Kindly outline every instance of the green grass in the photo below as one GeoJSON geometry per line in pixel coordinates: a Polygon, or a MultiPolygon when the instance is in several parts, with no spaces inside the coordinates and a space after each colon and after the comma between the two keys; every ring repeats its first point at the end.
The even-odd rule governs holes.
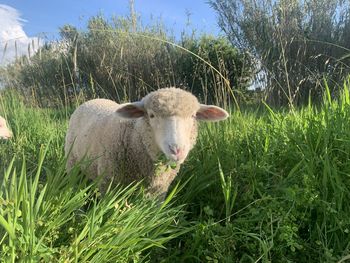
{"type": "Polygon", "coordinates": [[[310,106],[292,111],[275,111],[266,105],[264,109],[233,112],[229,120],[218,124],[203,124],[197,144],[178,177],[179,189],[167,205],[161,206],[144,197],[142,190],[136,185],[112,189],[104,196],[99,196],[97,188],[75,169],[68,176],[64,170],[63,144],[67,121],[72,109],[44,109],[24,105],[14,93],[3,94],[0,100],[0,115],[6,115],[15,137],[10,141],[0,143],[1,180],[0,203],[0,262],[232,262],[331,262],[346,261],[350,253],[350,100],[347,87],[338,100],[333,100],[326,93],[324,104],[319,107],[310,106]]]}
{"type": "Polygon", "coordinates": [[[66,174],[63,150],[64,136],[67,123],[65,110],[53,110],[25,107],[19,98],[15,99],[15,94],[11,93],[1,97],[2,115],[6,116],[14,133],[14,139],[1,142],[1,158],[0,219],[0,262],[117,262],[140,261],[147,257],[148,251],[151,247],[162,247],[165,242],[191,230],[177,223],[178,219],[183,213],[179,207],[160,206],[155,200],[145,199],[142,190],[136,185],[112,189],[101,198],[95,185],[88,182],[77,168],[66,174]]]}

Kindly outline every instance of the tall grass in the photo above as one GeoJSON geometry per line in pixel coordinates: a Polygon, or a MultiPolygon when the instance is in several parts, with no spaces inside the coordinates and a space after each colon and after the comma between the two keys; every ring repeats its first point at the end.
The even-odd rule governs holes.
{"type": "Polygon", "coordinates": [[[218,124],[201,124],[198,142],[175,183],[181,189],[166,206],[160,206],[144,198],[137,185],[124,188],[119,187],[102,197],[98,197],[96,187],[75,170],[67,175],[64,170],[63,141],[70,109],[43,109],[36,106],[24,105],[20,98],[12,93],[2,93],[0,115],[6,115],[15,136],[11,141],[1,143],[1,169],[2,173],[0,226],[1,258],[6,262],[29,261],[107,262],[111,260],[124,262],[129,260],[159,262],[334,262],[347,258],[350,252],[349,225],[350,206],[348,200],[350,196],[350,122],[350,103],[349,86],[347,82],[339,99],[332,99],[329,92],[325,92],[323,106],[313,106],[311,101],[304,109],[289,111],[277,111],[267,106],[255,110],[249,109],[231,113],[229,120],[218,124]]]}
{"type": "Polygon", "coordinates": [[[177,223],[182,214],[180,207],[166,205],[160,206],[157,201],[145,198],[141,189],[136,185],[113,188],[103,196],[100,196],[95,184],[88,183],[85,177],[77,167],[67,174],[65,170],[65,159],[63,153],[64,132],[66,124],[65,110],[50,110],[25,106],[19,98],[15,98],[16,93],[6,93],[0,98],[2,107],[0,114],[6,114],[14,134],[12,141],[1,142],[0,207],[0,258],[2,262],[114,262],[143,261],[151,247],[163,247],[164,243],[192,229],[185,228],[177,223]]]}
{"type": "Polygon", "coordinates": [[[267,105],[261,108],[230,112],[231,116],[227,121],[217,124],[202,124],[197,145],[190,155],[174,185],[179,185],[180,190],[165,207],[157,205],[151,200],[145,199],[137,186],[113,189],[105,196],[97,198],[96,187],[84,179],[84,175],[75,170],[67,175],[64,168],[63,144],[68,118],[73,109],[66,107],[55,109],[41,108],[34,104],[27,106],[17,92],[2,92],[0,100],[0,115],[6,116],[14,133],[14,139],[0,144],[1,175],[2,181],[0,197],[0,257],[4,262],[31,261],[106,262],[110,261],[193,262],[326,262],[345,261],[350,253],[349,222],[350,206],[348,201],[350,197],[350,105],[349,82],[345,82],[343,92],[335,100],[326,88],[322,105],[313,105],[311,99],[307,107],[291,110],[275,110],[267,105]]]}
{"type": "Polygon", "coordinates": [[[44,155],[42,150],[39,159],[39,164],[34,178],[27,176],[25,161],[23,161],[22,168],[18,176],[11,162],[4,175],[0,194],[2,202],[0,212],[2,259],[6,262],[108,262],[126,262],[130,260],[141,260],[143,256],[141,252],[155,246],[162,247],[163,243],[187,231],[180,226],[176,226],[174,219],[179,216],[179,209],[160,209],[157,202],[143,199],[140,192],[136,191],[136,186],[115,189],[109,192],[101,199],[95,198],[91,189],[92,185],[86,185],[76,169],[67,176],[62,168],[53,174],[47,174],[46,182],[39,184],[44,155]]]}
{"type": "Polygon", "coordinates": [[[220,262],[316,262],[335,262],[350,254],[349,224],[350,204],[349,206],[350,184],[349,146],[350,132],[349,122],[350,114],[349,87],[347,83],[343,92],[338,99],[333,99],[326,91],[322,107],[310,105],[300,110],[286,111],[276,111],[266,106],[265,110],[253,111],[233,112],[230,120],[219,125],[207,125],[203,127],[199,141],[188,162],[182,170],[184,178],[192,176],[192,180],[187,185],[179,199],[179,203],[187,203],[188,219],[198,221],[197,228],[185,241],[181,239],[177,244],[183,250],[173,249],[167,255],[171,261],[178,257],[187,262],[200,262],[205,259],[220,262]],[[231,211],[231,201],[235,203],[231,211]],[[218,158],[221,164],[218,168],[218,158]]]}

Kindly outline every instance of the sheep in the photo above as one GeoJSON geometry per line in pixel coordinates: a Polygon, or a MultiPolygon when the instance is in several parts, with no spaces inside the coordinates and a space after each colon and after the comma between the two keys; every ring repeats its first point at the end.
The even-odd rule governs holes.
{"type": "Polygon", "coordinates": [[[100,183],[100,191],[104,193],[111,180],[115,183],[128,184],[134,181],[143,180],[149,195],[158,197],[162,200],[165,196],[169,186],[175,177],[181,165],[196,142],[197,134],[197,121],[217,121],[226,119],[229,115],[226,111],[217,106],[200,104],[195,96],[182,89],[173,87],[156,90],[150,93],[139,101],[120,105],[113,101],[105,99],[96,99],[88,101],[77,108],[70,118],[65,144],[65,153],[67,157],[67,171],[71,170],[83,157],[90,160],[89,165],[82,166],[92,180],[101,175],[103,179],[100,183]],[[167,162],[162,161],[162,156],[167,158],[167,162]]]}
{"type": "Polygon", "coordinates": [[[6,124],[6,120],[4,118],[0,116],[0,139],[5,139],[5,140],[10,138],[12,137],[12,133],[8,128],[6,124]]]}

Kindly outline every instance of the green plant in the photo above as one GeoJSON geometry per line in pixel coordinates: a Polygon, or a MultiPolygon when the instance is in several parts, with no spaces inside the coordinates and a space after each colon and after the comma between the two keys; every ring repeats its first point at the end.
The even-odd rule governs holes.
{"type": "MultiPolygon", "coordinates": [[[[190,154],[164,203],[160,205],[152,200],[144,198],[142,191],[137,185],[112,189],[101,197],[95,183],[87,181],[78,167],[66,175],[64,162],[63,143],[68,120],[73,109],[63,102],[57,103],[56,107],[44,108],[34,94],[25,98],[11,88],[0,92],[0,115],[6,117],[14,134],[13,140],[0,142],[0,177],[2,181],[0,197],[0,261],[7,262],[65,262],[106,262],[111,261],[130,262],[302,262],[345,262],[350,252],[349,234],[350,196],[350,106],[349,79],[336,97],[325,80],[322,104],[315,103],[310,97],[307,106],[299,108],[273,108],[267,104],[247,107],[241,105],[241,111],[232,109],[230,118],[226,122],[201,124],[198,142],[190,154]]],[[[78,103],[89,97],[82,90],[73,102],[78,103]]]]}
{"type": "Polygon", "coordinates": [[[230,217],[231,217],[238,191],[237,188],[232,185],[232,178],[233,177],[229,176],[225,178],[220,162],[219,163],[219,171],[220,179],[222,190],[224,196],[225,208],[225,213],[226,221],[230,223],[230,217]]]}
{"type": "Polygon", "coordinates": [[[0,262],[108,262],[143,261],[152,247],[164,247],[164,243],[189,231],[190,227],[182,227],[177,221],[182,215],[181,207],[170,206],[175,192],[169,195],[164,204],[159,205],[158,201],[146,198],[138,185],[120,186],[110,190],[104,196],[100,196],[96,184],[87,181],[78,165],[67,174],[65,170],[65,159],[63,153],[64,131],[67,125],[64,109],[56,110],[24,105],[22,100],[16,92],[7,91],[0,96],[1,116],[5,111],[15,136],[10,141],[0,142],[0,158],[1,162],[0,181],[0,262]]]}
{"type": "Polygon", "coordinates": [[[137,189],[137,185],[126,187],[119,187],[108,192],[105,196],[97,198],[94,195],[93,185],[87,185],[78,168],[74,169],[68,174],[64,174],[64,162],[59,170],[53,171],[46,170],[46,182],[40,181],[43,171],[44,156],[50,147],[41,150],[35,176],[31,177],[27,172],[25,159],[23,159],[21,169],[18,176],[12,160],[4,175],[0,193],[0,233],[1,259],[5,262],[36,262],[40,261],[49,262],[111,262],[124,262],[130,260],[137,260],[143,257],[142,252],[154,246],[162,247],[164,243],[188,231],[188,230],[174,224],[175,218],[179,216],[180,210],[176,208],[160,207],[156,200],[147,200],[137,189]]]}
{"type": "Polygon", "coordinates": [[[350,26],[349,13],[350,7],[349,2],[340,0],[328,0],[308,1],[290,0],[292,1],[278,0],[274,1],[268,0],[257,1],[253,0],[211,0],[210,4],[219,17],[219,24],[233,45],[248,52],[256,60],[257,80],[254,86],[260,86],[266,91],[270,104],[296,106],[294,105],[306,104],[310,95],[314,101],[320,102],[324,91],[323,78],[327,78],[332,93],[337,93],[341,88],[343,82],[349,73],[349,34],[350,26]]]}
{"type": "Polygon", "coordinates": [[[113,17],[109,19],[99,15],[90,18],[87,24],[87,30],[81,31],[70,25],[64,25],[60,30],[61,39],[57,42],[45,44],[39,51],[28,59],[24,57],[0,70],[0,74],[3,84],[17,90],[26,97],[33,98],[40,106],[75,105],[86,99],[101,97],[110,98],[119,102],[139,99],[151,90],[172,86],[185,86],[196,95],[204,100],[215,103],[232,103],[234,98],[224,94],[233,92],[236,97],[243,97],[252,76],[251,65],[246,57],[236,49],[223,37],[184,35],[179,42],[159,23],[145,27],[141,27],[128,17],[113,17]]]}

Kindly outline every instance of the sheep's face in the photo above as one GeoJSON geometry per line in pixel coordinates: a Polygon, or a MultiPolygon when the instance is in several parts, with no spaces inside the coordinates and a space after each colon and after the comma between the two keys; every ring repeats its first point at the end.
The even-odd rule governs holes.
{"type": "Polygon", "coordinates": [[[183,163],[194,144],[197,136],[197,123],[195,119],[195,114],[186,117],[180,116],[164,116],[160,117],[151,111],[147,111],[147,117],[153,133],[156,144],[169,160],[174,161],[180,164],[183,163]]]}
{"type": "Polygon", "coordinates": [[[123,105],[117,110],[117,114],[124,118],[138,118],[143,117],[150,126],[153,133],[153,137],[158,147],[165,155],[170,160],[182,164],[195,143],[197,135],[197,120],[210,121],[218,121],[228,118],[228,113],[224,110],[216,106],[199,104],[198,100],[190,93],[180,89],[170,88],[159,90],[148,95],[142,100],[138,102],[123,105]]]}

